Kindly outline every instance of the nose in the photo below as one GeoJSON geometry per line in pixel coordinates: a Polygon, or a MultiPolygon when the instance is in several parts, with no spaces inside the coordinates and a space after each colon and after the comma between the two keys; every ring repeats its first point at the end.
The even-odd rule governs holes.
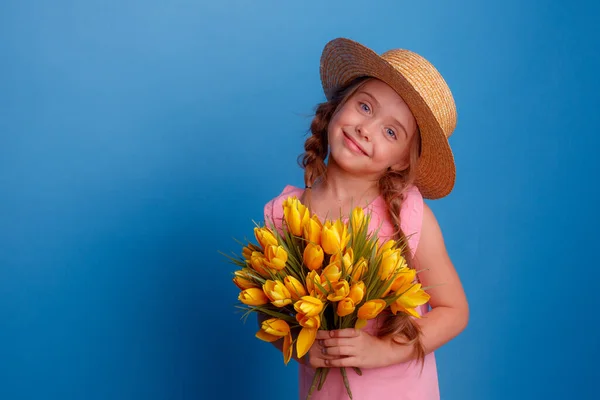
{"type": "Polygon", "coordinates": [[[364,124],[359,124],[356,129],[357,131],[358,136],[362,138],[366,141],[369,142],[370,140],[370,129],[364,124]]]}

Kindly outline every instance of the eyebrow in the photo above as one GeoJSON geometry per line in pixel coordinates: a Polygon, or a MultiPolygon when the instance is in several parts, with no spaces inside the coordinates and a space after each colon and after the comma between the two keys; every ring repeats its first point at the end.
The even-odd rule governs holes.
{"type": "MultiPolygon", "coordinates": [[[[380,107],[380,103],[378,101],[372,94],[368,92],[363,89],[358,92],[366,95],[372,99],[376,106],[380,107]]],[[[396,118],[393,118],[393,121],[402,128],[403,132],[404,130],[405,137],[408,137],[408,133],[404,125],[399,122],[396,118]]]]}

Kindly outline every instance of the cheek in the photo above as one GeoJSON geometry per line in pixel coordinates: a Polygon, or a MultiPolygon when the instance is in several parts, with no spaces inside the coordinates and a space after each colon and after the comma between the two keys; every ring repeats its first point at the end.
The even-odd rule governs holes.
{"type": "Polygon", "coordinates": [[[346,105],[340,108],[334,115],[331,120],[331,123],[340,124],[344,124],[353,120],[354,112],[353,114],[353,110],[346,105]]]}
{"type": "Polygon", "coordinates": [[[407,149],[403,146],[396,146],[392,144],[388,143],[383,143],[379,147],[379,151],[375,154],[375,158],[380,162],[384,163],[388,165],[392,165],[404,162],[408,157],[408,153],[407,149]]]}
{"type": "Polygon", "coordinates": [[[328,125],[327,135],[330,140],[332,136],[337,135],[340,125],[340,113],[338,113],[333,116],[328,125]]]}

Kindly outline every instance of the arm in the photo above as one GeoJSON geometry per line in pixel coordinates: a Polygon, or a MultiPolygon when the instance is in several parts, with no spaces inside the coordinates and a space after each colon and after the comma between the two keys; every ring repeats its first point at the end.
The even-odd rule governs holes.
{"type": "MultiPolygon", "coordinates": [[[[468,304],[458,275],[447,253],[441,231],[433,212],[425,203],[421,236],[414,260],[417,271],[422,271],[417,275],[423,287],[436,286],[426,291],[431,295],[429,304],[433,309],[417,321],[422,331],[422,341],[426,354],[431,353],[458,335],[467,325],[469,314],[468,304]]],[[[317,339],[322,339],[323,346],[315,345],[309,353],[310,364],[314,367],[332,366],[337,367],[380,367],[410,361],[413,357],[413,347],[398,344],[390,337],[378,338],[360,330],[346,329],[330,332],[320,331],[317,335],[317,339]],[[322,355],[323,347],[327,355],[322,355]]]]}

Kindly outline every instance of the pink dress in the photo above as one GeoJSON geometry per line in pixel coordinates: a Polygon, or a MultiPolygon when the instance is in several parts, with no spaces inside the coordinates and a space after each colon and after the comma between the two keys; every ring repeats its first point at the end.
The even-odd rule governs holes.
{"type": "MultiPolygon", "coordinates": [[[[384,400],[388,399],[403,400],[439,400],[440,396],[435,358],[434,354],[430,352],[425,358],[423,367],[417,362],[404,363],[382,368],[362,369],[362,376],[358,376],[352,369],[346,369],[354,400],[384,400]]],[[[419,243],[423,212],[423,199],[418,189],[414,186],[409,189],[401,210],[401,223],[403,231],[409,238],[409,245],[413,256],[419,243]]],[[[329,373],[325,383],[320,391],[315,390],[312,395],[313,400],[336,400],[349,399],[339,369],[333,368],[329,373]]],[[[380,196],[363,209],[367,212],[373,212],[370,227],[371,231],[380,227],[379,240],[388,240],[394,231],[387,215],[385,200],[380,196]]],[[[276,227],[281,227],[283,216],[282,201],[291,195],[300,198],[304,190],[293,186],[286,186],[280,195],[268,202],[265,207],[265,221],[272,221],[276,227]]],[[[312,382],[315,371],[311,366],[299,364],[299,399],[305,399],[312,382]]],[[[365,328],[368,332],[374,333],[376,320],[370,322],[365,328]]],[[[417,310],[422,315],[427,312],[429,306],[425,305],[417,310]]]]}

